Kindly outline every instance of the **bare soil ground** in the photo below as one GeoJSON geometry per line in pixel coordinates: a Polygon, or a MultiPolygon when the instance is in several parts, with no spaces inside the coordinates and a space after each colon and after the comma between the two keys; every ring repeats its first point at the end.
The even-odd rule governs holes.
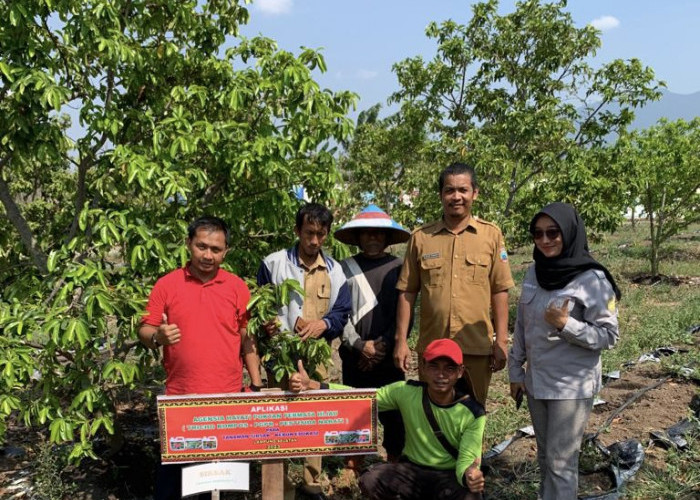
{"type": "MultiPolygon", "coordinates": [[[[587,435],[601,431],[597,439],[606,447],[616,442],[635,438],[644,446],[645,456],[645,464],[660,470],[665,470],[665,461],[668,450],[652,442],[650,432],[664,430],[690,415],[691,411],[691,403],[698,392],[697,385],[686,380],[670,379],[645,393],[638,399],[613,418],[609,426],[605,429],[604,424],[613,414],[637,392],[665,378],[657,363],[645,362],[628,368],[622,372],[620,379],[608,382],[598,396],[606,403],[594,406],[586,431],[587,435]]],[[[500,470],[520,471],[524,474],[531,473],[535,476],[536,449],[535,438],[523,438],[516,441],[494,460],[492,465],[500,470]]],[[[581,492],[590,495],[599,494],[613,487],[611,478],[605,473],[581,475],[581,492]]]]}
{"type": "MultiPolygon", "coordinates": [[[[86,462],[79,468],[67,469],[63,474],[64,484],[74,484],[74,490],[66,498],[81,500],[121,500],[150,498],[158,450],[157,437],[154,433],[155,409],[152,402],[135,402],[120,408],[120,416],[125,428],[125,443],[121,450],[108,459],[86,462]]],[[[606,446],[618,441],[635,438],[645,446],[645,463],[663,471],[667,450],[650,442],[650,431],[665,429],[690,415],[691,401],[698,391],[696,385],[687,381],[669,379],[658,387],[647,392],[613,419],[609,427],[600,434],[599,439],[606,446]]],[[[0,498],[27,499],[36,498],[32,484],[37,468],[37,460],[47,460],[46,455],[39,457],[37,451],[41,436],[38,432],[28,433],[15,426],[11,426],[8,433],[7,449],[0,459],[0,498]],[[18,457],[6,456],[20,450],[24,450],[24,454],[18,457]]],[[[599,397],[607,402],[595,407],[590,419],[587,432],[596,432],[611,415],[636,392],[664,378],[657,363],[646,362],[626,368],[620,379],[608,382],[599,397]]],[[[493,480],[524,478],[528,474],[536,474],[534,466],[536,450],[534,438],[522,438],[515,442],[490,464],[498,471],[493,480]]],[[[354,475],[343,469],[344,462],[342,456],[325,459],[327,474],[324,478],[326,490],[330,498],[345,500],[360,498],[354,475]]],[[[251,464],[251,493],[222,493],[222,499],[260,499],[260,464],[251,464]]],[[[582,488],[592,494],[608,490],[612,482],[604,473],[582,477],[582,488]]],[[[290,467],[293,476],[300,474],[301,465],[297,463],[290,467]]],[[[381,459],[381,455],[367,459],[365,467],[381,459]]],[[[107,452],[107,447],[98,444],[97,451],[104,456],[107,452]]]]}

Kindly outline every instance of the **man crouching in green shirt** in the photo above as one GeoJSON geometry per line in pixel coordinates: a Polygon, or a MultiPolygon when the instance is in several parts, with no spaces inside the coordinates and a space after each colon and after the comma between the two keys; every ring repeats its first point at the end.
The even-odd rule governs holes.
{"type": "MultiPolygon", "coordinates": [[[[485,412],[483,406],[470,396],[460,391],[456,384],[463,377],[462,349],[451,339],[439,339],[430,343],[423,353],[425,382],[401,381],[377,389],[378,411],[400,410],[405,424],[405,444],[401,460],[397,463],[387,463],[374,466],[359,478],[360,487],[366,499],[419,499],[432,498],[462,500],[476,500],[481,498],[485,480],[479,468],[481,457],[483,432],[485,424],[485,412]]],[[[290,378],[290,390],[297,391],[327,388],[340,389],[348,387],[336,384],[322,384],[309,378],[300,361],[299,371],[290,378]]]]}

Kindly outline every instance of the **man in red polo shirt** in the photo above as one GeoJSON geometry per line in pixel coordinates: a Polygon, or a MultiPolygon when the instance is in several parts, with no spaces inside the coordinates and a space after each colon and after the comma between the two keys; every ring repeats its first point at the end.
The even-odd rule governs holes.
{"type": "MultiPolygon", "coordinates": [[[[242,363],[246,365],[253,389],[261,387],[259,359],[254,341],[246,335],[247,317],[246,307],[251,295],[242,278],[219,268],[229,248],[229,232],[225,221],[215,217],[200,217],[188,227],[187,247],[191,258],[185,267],[171,272],[157,281],[150,295],[147,310],[138,333],[142,343],[149,348],[163,347],[164,365],[167,374],[166,395],[230,393],[242,391],[242,363]]],[[[159,471],[155,499],[180,498],[180,466],[165,465],[159,471]]]]}

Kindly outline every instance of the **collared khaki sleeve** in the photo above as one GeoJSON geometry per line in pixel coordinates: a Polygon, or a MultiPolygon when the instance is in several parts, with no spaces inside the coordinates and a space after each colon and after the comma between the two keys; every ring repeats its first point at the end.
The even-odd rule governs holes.
{"type": "Polygon", "coordinates": [[[504,238],[500,229],[494,226],[496,233],[496,238],[497,244],[494,248],[494,252],[492,256],[492,267],[490,277],[490,282],[491,294],[502,292],[514,287],[508,256],[506,250],[504,238]]]}
{"type": "Polygon", "coordinates": [[[418,261],[418,251],[416,243],[416,232],[410,238],[408,242],[405,256],[399,277],[397,283],[396,288],[401,291],[416,293],[420,292],[421,282],[420,271],[418,261]]]}

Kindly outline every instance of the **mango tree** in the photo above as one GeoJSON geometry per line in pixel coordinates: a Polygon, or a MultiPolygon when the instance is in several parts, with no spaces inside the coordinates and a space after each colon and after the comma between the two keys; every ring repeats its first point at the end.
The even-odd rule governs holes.
{"type": "Polygon", "coordinates": [[[232,227],[232,248],[225,266],[244,276],[253,274],[261,256],[290,242],[297,186],[321,202],[332,199],[337,178],[333,145],[347,139],[353,125],[345,116],[356,98],[352,93],[323,91],[313,79],[313,70],[325,71],[323,56],[308,48],[295,55],[278,49],[274,41],[260,36],[248,40],[237,35],[239,26],[248,20],[248,11],[235,0],[6,0],[0,4],[0,199],[4,213],[0,220],[0,440],[10,418],[24,426],[47,425],[52,441],[70,443],[72,459],[95,455],[92,444],[98,434],[116,434],[115,408],[128,392],[163,382],[156,358],[137,343],[135,331],[151,285],[159,276],[186,262],[185,240],[187,223],[204,212],[224,217],[232,227]]]}
{"type": "MultiPolygon", "coordinates": [[[[480,176],[481,200],[475,208],[479,216],[499,222],[510,239],[521,241],[527,234],[527,222],[536,209],[553,200],[574,202],[592,229],[612,229],[620,220],[625,201],[621,195],[621,172],[610,170],[605,149],[632,122],[634,109],[659,96],[662,83],[655,81],[652,70],[635,59],[610,61],[595,68],[590,61],[601,44],[600,33],[591,26],[577,28],[563,1],[526,0],[517,3],[515,11],[501,15],[497,0],[490,0],[473,5],[471,18],[465,25],[452,20],[430,23],[425,34],[437,44],[434,58],[411,57],[393,65],[400,88],[390,99],[400,105],[400,117],[387,124],[389,133],[407,121],[422,122],[426,136],[431,142],[409,150],[418,153],[400,160],[400,165],[393,165],[389,156],[380,167],[402,173],[401,191],[420,193],[415,201],[414,221],[434,219],[441,211],[437,195],[437,173],[451,162],[462,161],[475,165],[480,176]]],[[[385,150],[381,135],[376,142],[377,151],[385,150]]]]}
{"type": "Polygon", "coordinates": [[[652,277],[659,277],[659,264],[663,257],[663,248],[669,239],[691,225],[700,221],[700,119],[697,118],[689,122],[682,120],[671,122],[664,120],[646,130],[636,131],[619,144],[619,164],[629,172],[632,189],[631,199],[640,201],[649,222],[650,237],[649,260],[652,277]]]}

